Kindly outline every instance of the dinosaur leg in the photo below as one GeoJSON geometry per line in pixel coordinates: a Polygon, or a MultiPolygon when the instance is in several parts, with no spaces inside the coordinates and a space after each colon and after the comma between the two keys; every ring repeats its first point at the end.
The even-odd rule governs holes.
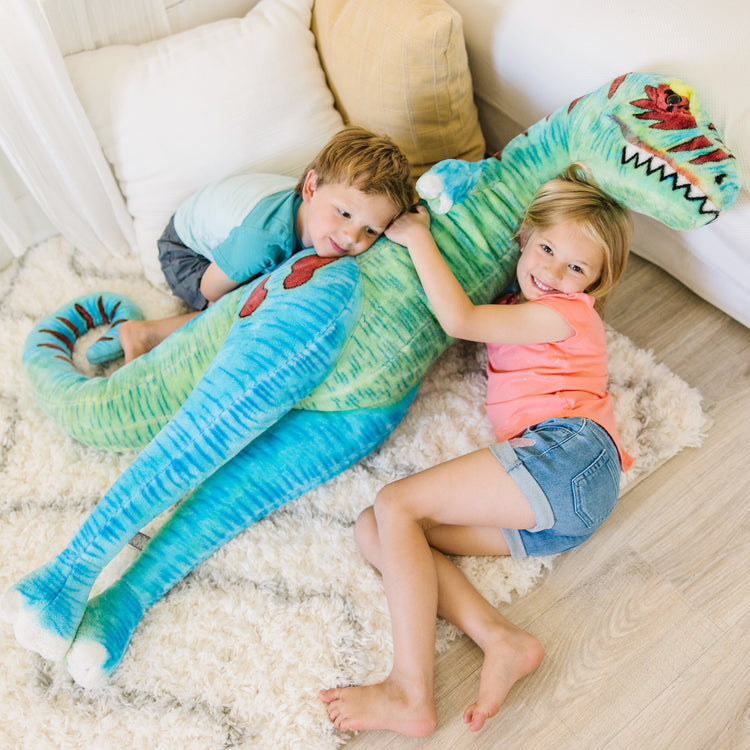
{"type": "Polygon", "coordinates": [[[265,307],[269,315],[256,315],[258,304],[242,308],[251,312],[234,324],[223,347],[181,409],[141,453],[104,496],[63,551],[55,559],[24,577],[7,591],[0,602],[2,616],[13,623],[19,643],[49,659],[61,660],[72,642],[84,612],[91,587],[103,568],[139,529],[208,478],[216,470],[277,421],[316,386],[329,371],[359,315],[359,306],[351,302],[359,280],[356,264],[342,264],[317,281],[325,287],[325,295],[316,284],[310,284],[306,293],[285,291],[281,283],[264,292],[277,303],[265,307]],[[294,319],[295,325],[284,325],[294,319]]]}
{"type": "Polygon", "coordinates": [[[68,669],[75,681],[85,687],[96,686],[112,673],[120,662],[133,632],[145,611],[191,570],[242,530],[280,506],[339,473],[367,454],[383,440],[401,419],[414,394],[392,406],[369,411],[332,412],[292,411],[213,475],[184,500],[122,577],[107,590],[90,601],[66,660],[68,669]]]}
{"type": "MultiPolygon", "coordinates": [[[[4,594],[1,604],[4,618],[13,622],[18,642],[48,659],[60,660],[72,641],[86,605],[90,589],[101,571],[137,531],[203,481],[218,467],[234,456],[243,446],[276,421],[299,400],[300,393],[294,393],[282,401],[254,410],[266,417],[264,422],[244,422],[251,410],[241,403],[233,409],[228,407],[218,410],[213,421],[199,420],[204,423],[198,431],[185,429],[197,423],[189,416],[197,389],[175,417],[144,450],[106,493],[62,552],[50,562],[25,576],[4,594]]],[[[203,392],[201,401],[209,397],[203,392]]]]}

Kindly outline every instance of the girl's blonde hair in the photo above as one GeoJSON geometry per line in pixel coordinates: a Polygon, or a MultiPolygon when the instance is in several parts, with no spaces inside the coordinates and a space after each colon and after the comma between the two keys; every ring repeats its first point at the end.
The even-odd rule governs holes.
{"type": "Polygon", "coordinates": [[[598,188],[587,169],[581,163],[573,163],[561,176],[542,185],[529,206],[516,236],[522,245],[531,232],[539,229],[543,230],[560,223],[576,223],[589,239],[601,248],[603,253],[603,265],[600,277],[585,291],[596,299],[595,306],[601,312],[607,296],[624,272],[629,252],[633,229],[632,218],[628,210],[613,200],[598,188]]]}
{"type": "Polygon", "coordinates": [[[397,145],[388,136],[376,134],[360,126],[351,125],[341,130],[328,142],[306,169],[295,189],[300,195],[306,177],[310,170],[315,169],[318,185],[331,184],[344,184],[371,195],[384,195],[394,203],[398,215],[411,208],[415,201],[413,180],[408,159],[397,145]]]}

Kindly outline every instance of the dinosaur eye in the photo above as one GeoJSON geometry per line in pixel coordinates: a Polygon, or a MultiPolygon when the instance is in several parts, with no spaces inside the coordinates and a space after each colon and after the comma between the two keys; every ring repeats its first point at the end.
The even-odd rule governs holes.
{"type": "Polygon", "coordinates": [[[671,90],[667,90],[666,93],[667,94],[666,99],[666,103],[669,105],[678,105],[681,101],[681,97],[677,94],[671,90]]]}
{"type": "Polygon", "coordinates": [[[724,173],[720,173],[722,174],[716,175],[714,179],[716,184],[719,185],[723,182],[727,175],[724,173]]]}

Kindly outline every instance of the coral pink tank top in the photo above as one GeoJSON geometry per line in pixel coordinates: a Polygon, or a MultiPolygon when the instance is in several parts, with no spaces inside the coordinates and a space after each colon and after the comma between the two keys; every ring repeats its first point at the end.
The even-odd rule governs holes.
{"type": "Polygon", "coordinates": [[[600,317],[594,309],[594,300],[589,294],[548,294],[529,304],[544,304],[557,311],[576,332],[563,342],[527,345],[510,345],[488,344],[488,379],[486,409],[499,442],[516,437],[528,427],[553,417],[585,417],[597,422],[610,434],[617,448],[623,472],[632,466],[632,458],[622,449],[616,430],[611,397],[607,390],[607,360],[605,330],[600,317]]]}

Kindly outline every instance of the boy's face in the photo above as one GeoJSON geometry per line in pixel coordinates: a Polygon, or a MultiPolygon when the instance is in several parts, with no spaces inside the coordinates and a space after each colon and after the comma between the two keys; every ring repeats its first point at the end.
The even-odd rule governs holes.
{"type": "Polygon", "coordinates": [[[300,215],[300,236],[305,247],[313,247],[317,255],[324,257],[356,256],[367,250],[384,232],[396,215],[396,206],[387,196],[380,194],[367,194],[354,187],[336,183],[318,185],[316,173],[311,169],[305,180],[302,193],[304,203],[300,215]]]}

